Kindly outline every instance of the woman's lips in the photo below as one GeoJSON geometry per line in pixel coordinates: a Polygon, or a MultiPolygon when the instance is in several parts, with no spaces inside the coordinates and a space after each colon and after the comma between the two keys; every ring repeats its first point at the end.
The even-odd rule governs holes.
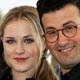
{"type": "Polygon", "coordinates": [[[16,58],[14,59],[18,62],[23,62],[28,58],[16,58]]]}

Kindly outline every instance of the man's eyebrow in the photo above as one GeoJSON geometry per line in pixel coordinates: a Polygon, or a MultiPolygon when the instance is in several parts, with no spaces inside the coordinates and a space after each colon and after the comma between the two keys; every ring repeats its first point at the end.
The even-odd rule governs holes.
{"type": "Polygon", "coordinates": [[[71,23],[76,24],[74,21],[69,21],[65,23],[61,26],[66,26],[66,25],[71,23]]]}
{"type": "MultiPolygon", "coordinates": [[[[77,24],[73,21],[69,21],[65,23],[61,26],[63,27],[67,25],[72,23],[75,24],[77,24]]],[[[47,26],[46,31],[49,30],[56,29],[54,26],[47,26]]]]}
{"type": "Polygon", "coordinates": [[[49,26],[46,28],[46,31],[51,29],[55,29],[55,27],[51,26],[53,27],[49,26]]]}

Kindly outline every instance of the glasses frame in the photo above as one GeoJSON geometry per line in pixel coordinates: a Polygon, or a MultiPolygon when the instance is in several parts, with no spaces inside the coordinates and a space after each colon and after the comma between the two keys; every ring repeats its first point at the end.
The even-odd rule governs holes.
{"type": "Polygon", "coordinates": [[[80,26],[79,27],[80,24],[78,24],[74,26],[76,30],[75,34],[72,36],[71,37],[67,36],[64,34],[64,30],[65,28],[60,29],[56,30],[57,32],[57,37],[55,41],[51,41],[47,39],[46,35],[48,32],[45,33],[44,36],[47,41],[51,43],[52,43],[56,42],[59,38],[59,31],[61,31],[64,36],[68,38],[71,38],[76,36],[77,32],[77,30],[80,26]]]}

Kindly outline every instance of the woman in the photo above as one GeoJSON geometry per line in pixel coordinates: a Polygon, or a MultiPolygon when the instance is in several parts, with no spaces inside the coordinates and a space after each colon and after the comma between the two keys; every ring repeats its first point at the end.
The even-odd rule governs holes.
{"type": "Polygon", "coordinates": [[[55,73],[51,71],[51,69],[46,60],[43,53],[45,50],[45,40],[43,36],[44,34],[40,25],[38,16],[37,12],[35,8],[30,6],[19,6],[21,7],[17,7],[10,10],[6,15],[1,25],[0,29],[1,31],[0,30],[1,35],[1,39],[3,43],[4,53],[4,59],[6,63],[9,66],[1,73],[0,80],[5,80],[3,79],[8,80],[57,80],[56,74],[55,73]]]}

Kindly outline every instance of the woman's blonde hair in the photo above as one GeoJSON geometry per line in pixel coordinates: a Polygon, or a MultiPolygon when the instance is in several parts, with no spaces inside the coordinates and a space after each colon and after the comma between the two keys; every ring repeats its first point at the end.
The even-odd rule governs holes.
{"type": "Polygon", "coordinates": [[[34,34],[34,36],[38,45],[39,52],[40,54],[39,63],[37,67],[38,71],[37,69],[36,76],[37,80],[58,80],[56,75],[54,71],[52,71],[46,59],[45,58],[44,56],[43,58],[43,48],[42,39],[43,37],[42,36],[44,33],[40,24],[39,18],[38,15],[36,8],[35,8],[31,6],[19,6],[21,7],[16,7],[12,9],[6,14],[2,23],[0,27],[0,33],[2,37],[4,33],[4,30],[7,24],[11,21],[19,19],[24,19],[30,22],[33,26],[32,27],[34,34]]]}

